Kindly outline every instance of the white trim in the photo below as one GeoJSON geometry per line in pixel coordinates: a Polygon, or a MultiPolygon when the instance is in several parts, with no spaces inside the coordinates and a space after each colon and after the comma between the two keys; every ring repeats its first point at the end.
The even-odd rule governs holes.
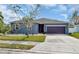
{"type": "Polygon", "coordinates": [[[66,27],[66,25],[55,25],[51,24],[53,25],[44,25],[44,31],[47,32],[47,27],[51,27],[50,26],[54,27],[58,26],[56,27],[66,27]]]}
{"type": "Polygon", "coordinates": [[[58,27],[62,26],[63,27],[67,25],[46,25],[46,27],[49,26],[60,26],[58,27]]]}

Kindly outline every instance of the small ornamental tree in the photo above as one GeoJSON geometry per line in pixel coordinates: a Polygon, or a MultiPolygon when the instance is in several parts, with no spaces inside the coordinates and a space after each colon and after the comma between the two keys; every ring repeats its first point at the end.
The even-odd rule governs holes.
{"type": "Polygon", "coordinates": [[[23,17],[24,22],[23,22],[25,25],[28,33],[26,33],[27,35],[31,32],[33,24],[33,20],[37,18],[35,17],[37,17],[39,13],[38,13],[41,6],[40,4],[35,4],[37,5],[32,5],[29,11],[29,9],[25,10],[28,12],[26,13],[22,11],[22,6],[20,5],[10,5],[8,6],[10,10],[11,9],[14,13],[16,13],[19,18],[20,19],[21,19],[19,15],[19,12],[21,14],[25,14],[27,15],[23,17]]]}

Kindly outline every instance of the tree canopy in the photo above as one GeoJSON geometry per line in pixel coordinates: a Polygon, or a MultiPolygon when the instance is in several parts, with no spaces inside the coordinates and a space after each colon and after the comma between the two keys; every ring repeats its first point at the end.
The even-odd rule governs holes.
{"type": "Polygon", "coordinates": [[[74,19],[77,15],[78,17],[78,12],[79,11],[75,10],[72,15],[72,19],[74,19]]]}
{"type": "Polygon", "coordinates": [[[1,31],[1,30],[4,25],[3,18],[4,20],[4,18],[1,11],[0,12],[0,33],[1,31]]]}

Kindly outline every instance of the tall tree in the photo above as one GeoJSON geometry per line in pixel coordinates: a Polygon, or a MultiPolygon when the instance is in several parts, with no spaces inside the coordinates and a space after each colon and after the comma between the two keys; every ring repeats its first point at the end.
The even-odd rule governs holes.
{"type": "Polygon", "coordinates": [[[75,10],[72,15],[72,19],[73,19],[78,15],[78,11],[76,10],[75,10]]]}
{"type": "Polygon", "coordinates": [[[76,18],[78,15],[78,11],[79,10],[75,9],[70,19],[70,22],[74,27],[76,18]]]}

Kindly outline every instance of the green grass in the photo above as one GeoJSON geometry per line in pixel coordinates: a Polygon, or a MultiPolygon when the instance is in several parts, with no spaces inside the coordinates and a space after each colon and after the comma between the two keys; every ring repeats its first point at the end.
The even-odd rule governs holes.
{"type": "Polygon", "coordinates": [[[26,36],[0,36],[0,40],[9,40],[13,41],[11,40],[16,41],[31,41],[40,42],[44,42],[45,40],[45,36],[44,35],[36,36],[32,36],[34,35],[28,37],[26,36]]]}
{"type": "Polygon", "coordinates": [[[17,44],[12,44],[0,43],[0,48],[5,48],[18,49],[24,49],[28,50],[34,47],[34,45],[29,45],[17,44]]]}
{"type": "Polygon", "coordinates": [[[74,32],[76,33],[68,34],[71,36],[79,39],[79,32],[74,32]]]}

